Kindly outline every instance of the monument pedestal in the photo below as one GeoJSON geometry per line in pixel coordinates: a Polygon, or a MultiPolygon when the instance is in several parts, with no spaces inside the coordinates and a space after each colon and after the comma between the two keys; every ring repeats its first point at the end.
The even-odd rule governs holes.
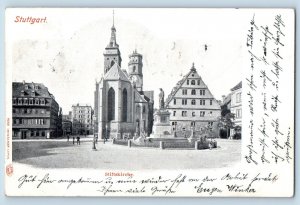
{"type": "Polygon", "coordinates": [[[164,109],[159,109],[154,113],[154,117],[153,134],[152,133],[151,137],[156,137],[160,138],[165,137],[173,137],[173,135],[171,135],[171,132],[172,128],[169,121],[170,119],[170,112],[164,109]]]}

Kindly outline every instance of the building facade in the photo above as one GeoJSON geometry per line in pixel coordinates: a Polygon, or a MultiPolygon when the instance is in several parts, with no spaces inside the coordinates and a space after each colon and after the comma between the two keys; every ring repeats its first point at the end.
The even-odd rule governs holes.
{"type": "Polygon", "coordinates": [[[72,134],[79,135],[89,135],[93,134],[93,120],[92,122],[93,116],[93,110],[91,106],[77,103],[76,105],[72,105],[72,115],[71,119],[72,123],[72,134]]]}
{"type": "Polygon", "coordinates": [[[114,24],[111,29],[111,35],[109,43],[104,51],[104,75],[99,82],[96,82],[96,88],[94,94],[95,102],[95,130],[99,138],[130,138],[134,135],[140,135],[141,133],[148,135],[152,132],[153,118],[153,91],[143,91],[143,56],[135,50],[129,57],[128,69],[121,69],[121,64],[122,60],[120,51],[116,39],[116,30],[114,24]]]}
{"type": "Polygon", "coordinates": [[[63,136],[70,135],[72,134],[72,113],[71,111],[69,115],[63,115],[62,118],[62,124],[63,136]]]}
{"type": "Polygon", "coordinates": [[[235,117],[234,120],[235,128],[233,133],[241,133],[242,125],[242,81],[235,86],[231,89],[231,92],[230,97],[231,95],[230,109],[231,113],[233,113],[235,117]]]}
{"type": "Polygon", "coordinates": [[[170,118],[170,122],[173,127],[173,131],[176,131],[176,135],[182,137],[188,137],[192,131],[196,132],[200,132],[205,129],[209,129],[215,132],[214,134],[218,137],[218,125],[217,121],[221,114],[220,104],[213,96],[208,88],[198,73],[193,63],[191,70],[176,84],[176,85],[168,96],[166,100],[166,106],[167,110],[171,113],[170,118]]]}
{"type": "Polygon", "coordinates": [[[55,99],[53,95],[49,92],[47,87],[40,83],[27,83],[24,81],[22,82],[13,82],[12,87],[12,113],[13,125],[12,130],[13,138],[18,139],[25,139],[54,138],[58,137],[62,135],[62,111],[55,99]]]}

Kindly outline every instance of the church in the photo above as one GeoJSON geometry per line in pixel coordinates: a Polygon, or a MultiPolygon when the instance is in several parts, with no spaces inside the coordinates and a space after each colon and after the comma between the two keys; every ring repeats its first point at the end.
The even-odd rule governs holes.
{"type": "Polygon", "coordinates": [[[147,136],[152,132],[153,122],[154,91],[143,91],[143,56],[135,50],[129,57],[127,70],[121,67],[122,60],[120,50],[116,40],[116,29],[113,21],[113,27],[112,25],[110,40],[104,51],[104,65],[103,70],[104,74],[101,78],[99,82],[96,82],[96,88],[94,94],[94,106],[95,111],[94,122],[94,131],[99,139],[110,138],[119,138],[117,139],[131,138],[136,135],[142,135],[147,136]]]}

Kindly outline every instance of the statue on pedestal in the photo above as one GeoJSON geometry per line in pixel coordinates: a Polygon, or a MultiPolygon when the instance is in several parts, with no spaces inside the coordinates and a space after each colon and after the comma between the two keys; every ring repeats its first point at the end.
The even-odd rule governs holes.
{"type": "Polygon", "coordinates": [[[164,109],[164,92],[162,88],[160,88],[159,99],[159,109],[164,109]]]}

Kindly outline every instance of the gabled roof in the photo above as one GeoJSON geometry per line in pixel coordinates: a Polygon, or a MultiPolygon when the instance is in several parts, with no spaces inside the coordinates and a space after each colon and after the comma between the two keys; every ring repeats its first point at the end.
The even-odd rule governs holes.
{"type": "MultiPolygon", "coordinates": [[[[170,94],[168,96],[165,102],[165,103],[167,107],[173,98],[174,98],[178,91],[183,85],[187,80],[189,77],[189,79],[193,79],[198,81],[198,80],[200,81],[199,85],[197,81],[197,86],[195,83],[196,88],[207,89],[207,96],[208,96],[212,99],[216,100],[201,77],[197,72],[196,67],[195,69],[194,63],[193,65],[189,72],[184,76],[183,77],[176,85],[172,90],[170,94]]],[[[217,102],[213,104],[214,106],[218,105],[218,107],[220,106],[218,102],[216,101],[217,102]]],[[[210,108],[215,108],[213,107],[212,107],[210,108]]]]}
{"type": "Polygon", "coordinates": [[[225,98],[222,104],[222,105],[226,105],[230,103],[231,101],[231,94],[228,94],[225,98]]]}
{"type": "Polygon", "coordinates": [[[232,88],[231,91],[232,91],[242,88],[242,81],[240,81],[237,85],[232,88]]]}
{"type": "Polygon", "coordinates": [[[125,73],[121,70],[120,66],[116,63],[109,69],[109,71],[105,74],[104,79],[105,80],[121,80],[125,81],[130,82],[125,73]]]}
{"type": "Polygon", "coordinates": [[[135,96],[135,102],[143,103],[147,103],[147,99],[146,101],[145,99],[135,88],[134,90],[136,98],[135,96]]]}
{"type": "Polygon", "coordinates": [[[183,77],[181,80],[176,83],[175,88],[174,86],[171,92],[168,96],[165,101],[166,105],[169,104],[169,103],[172,99],[176,93],[181,87],[182,85],[186,80],[191,73],[195,71],[191,70],[190,70],[188,74],[184,76],[183,77]]]}

